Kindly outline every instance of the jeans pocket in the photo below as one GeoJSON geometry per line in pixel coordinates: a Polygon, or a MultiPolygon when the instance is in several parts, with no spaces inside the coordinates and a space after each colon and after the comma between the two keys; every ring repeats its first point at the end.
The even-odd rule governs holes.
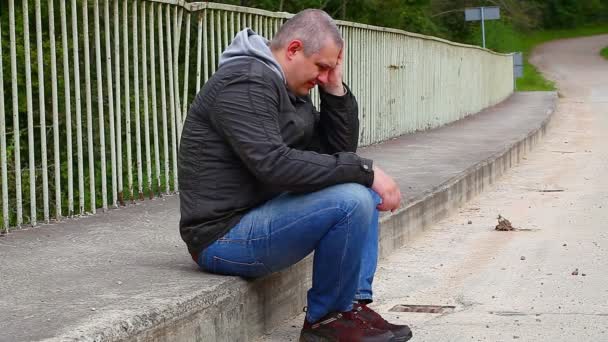
{"type": "Polygon", "coordinates": [[[215,256],[214,255],[210,271],[214,273],[226,275],[240,276],[246,278],[255,278],[259,277],[264,276],[271,273],[266,267],[265,265],[259,262],[248,263],[238,262],[232,261],[215,256]]]}

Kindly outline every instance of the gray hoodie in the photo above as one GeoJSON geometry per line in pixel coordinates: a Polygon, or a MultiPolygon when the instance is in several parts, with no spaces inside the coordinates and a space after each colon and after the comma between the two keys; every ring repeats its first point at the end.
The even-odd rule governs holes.
{"type": "Polygon", "coordinates": [[[286,81],[281,67],[274,57],[268,45],[268,40],[248,28],[247,28],[237,33],[237,34],[232,42],[226,49],[221,56],[219,62],[219,67],[237,61],[249,58],[255,58],[263,63],[280,76],[284,83],[286,81]]]}

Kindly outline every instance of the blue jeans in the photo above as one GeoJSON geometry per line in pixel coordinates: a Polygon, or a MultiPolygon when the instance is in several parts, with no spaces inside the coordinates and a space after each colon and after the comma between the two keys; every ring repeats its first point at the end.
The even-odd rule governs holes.
{"type": "Polygon", "coordinates": [[[374,191],[358,184],[342,184],[329,187],[316,192],[303,194],[284,193],[258,207],[251,210],[230,231],[199,254],[198,263],[203,270],[214,273],[252,278],[263,276],[283,269],[294,264],[314,251],[312,288],[307,293],[308,308],[306,317],[309,322],[315,322],[330,312],[351,310],[353,300],[372,300],[372,284],[378,257],[378,211],[375,206],[382,200],[374,191]]]}

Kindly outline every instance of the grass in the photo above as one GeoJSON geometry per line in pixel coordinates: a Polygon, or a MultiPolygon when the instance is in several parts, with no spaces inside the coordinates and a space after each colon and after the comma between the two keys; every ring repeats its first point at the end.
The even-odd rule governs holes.
{"type": "Polygon", "coordinates": [[[608,46],[604,48],[600,51],[600,55],[604,57],[604,58],[608,60],[608,46]]]}
{"type": "MultiPolygon", "coordinates": [[[[604,24],[565,30],[550,30],[534,32],[526,35],[522,35],[521,40],[521,50],[524,54],[524,76],[517,80],[517,90],[522,91],[555,90],[555,84],[551,81],[545,79],[541,73],[532,65],[528,63],[528,58],[533,48],[543,43],[553,40],[578,37],[589,36],[606,33],[608,33],[608,25],[604,24]]],[[[608,46],[602,50],[601,54],[608,59],[608,46]]]]}

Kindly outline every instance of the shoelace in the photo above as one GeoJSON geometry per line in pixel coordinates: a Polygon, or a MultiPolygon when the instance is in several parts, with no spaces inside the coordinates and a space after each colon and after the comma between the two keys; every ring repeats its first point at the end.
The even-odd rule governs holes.
{"type": "MultiPolygon", "coordinates": [[[[359,313],[363,309],[359,306],[355,311],[351,311],[352,319],[350,320],[354,321],[357,326],[367,329],[373,329],[370,323],[365,320],[359,313]]],[[[324,325],[340,319],[345,318],[343,314],[339,313],[332,317],[325,320],[312,325],[312,328],[315,329],[322,325],[324,325]]],[[[307,312],[308,306],[303,307],[303,312],[307,312]]]]}
{"type": "Polygon", "coordinates": [[[369,322],[366,321],[358,312],[352,311],[353,321],[359,326],[366,329],[373,329],[369,322]]]}
{"type": "Polygon", "coordinates": [[[366,305],[364,304],[360,304],[357,309],[358,312],[365,311],[365,312],[369,312],[370,314],[374,314],[375,316],[379,316],[380,319],[386,323],[388,323],[385,319],[373,310],[366,305]]]}

